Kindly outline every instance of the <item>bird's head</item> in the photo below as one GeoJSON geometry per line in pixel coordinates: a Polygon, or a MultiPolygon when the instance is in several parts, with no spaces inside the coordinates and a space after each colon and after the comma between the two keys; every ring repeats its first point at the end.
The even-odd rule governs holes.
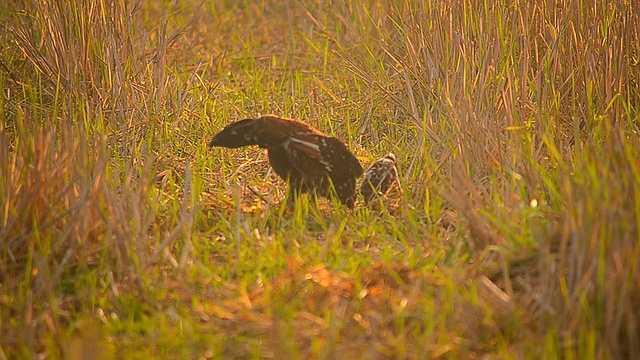
{"type": "Polygon", "coordinates": [[[216,147],[236,148],[249,145],[258,145],[258,137],[255,128],[255,119],[243,119],[228,125],[221,131],[213,137],[213,138],[209,143],[209,148],[216,147]]]}
{"type": "Polygon", "coordinates": [[[384,158],[384,160],[387,160],[393,162],[395,164],[397,160],[396,159],[396,155],[394,153],[390,152],[384,158]]]}

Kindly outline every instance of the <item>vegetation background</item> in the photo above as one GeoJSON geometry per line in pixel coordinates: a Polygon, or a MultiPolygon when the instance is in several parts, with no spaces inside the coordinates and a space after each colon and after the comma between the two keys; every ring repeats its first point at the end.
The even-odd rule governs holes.
{"type": "Polygon", "coordinates": [[[558,358],[640,358],[640,136],[640,4],[634,0],[592,1],[414,1],[406,0],[170,1],[16,0],[1,4],[0,84],[0,359],[35,358],[558,358]],[[344,140],[365,166],[390,151],[397,153],[404,192],[395,202],[386,199],[371,209],[361,205],[354,211],[304,197],[290,213],[284,207],[284,184],[274,176],[260,148],[207,150],[206,143],[225,123],[268,113],[298,118],[344,140]]]}

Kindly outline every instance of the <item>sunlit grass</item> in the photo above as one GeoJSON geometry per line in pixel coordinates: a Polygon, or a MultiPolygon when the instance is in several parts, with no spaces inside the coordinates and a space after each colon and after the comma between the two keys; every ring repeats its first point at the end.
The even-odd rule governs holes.
{"type": "Polygon", "coordinates": [[[0,7],[3,25],[0,69],[0,257],[0,358],[481,358],[638,358],[640,177],[638,46],[638,8],[622,2],[595,4],[565,1],[552,8],[540,2],[510,4],[392,1],[371,1],[360,4],[349,2],[165,2],[117,3],[23,1],[0,7]],[[269,113],[298,118],[344,141],[365,166],[391,151],[397,154],[403,193],[367,208],[361,201],[353,212],[329,200],[303,196],[289,209],[285,184],[274,174],[262,149],[206,149],[211,136],[230,121],[269,113]]]}

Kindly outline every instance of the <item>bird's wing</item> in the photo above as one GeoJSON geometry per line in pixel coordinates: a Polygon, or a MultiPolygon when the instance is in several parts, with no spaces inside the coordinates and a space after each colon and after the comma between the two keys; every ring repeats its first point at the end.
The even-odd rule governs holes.
{"type": "Polygon", "coordinates": [[[332,171],[332,164],[326,161],[323,153],[321,139],[323,137],[312,133],[299,133],[290,136],[285,145],[290,162],[295,171],[299,173],[303,177],[309,179],[322,179],[328,172],[332,171]]]}
{"type": "Polygon", "coordinates": [[[357,159],[341,141],[335,138],[313,133],[298,133],[290,137],[289,146],[293,153],[299,153],[301,157],[303,155],[315,165],[320,164],[324,167],[325,171],[330,174],[339,172],[341,176],[354,177],[359,177],[362,173],[362,167],[357,159]]]}

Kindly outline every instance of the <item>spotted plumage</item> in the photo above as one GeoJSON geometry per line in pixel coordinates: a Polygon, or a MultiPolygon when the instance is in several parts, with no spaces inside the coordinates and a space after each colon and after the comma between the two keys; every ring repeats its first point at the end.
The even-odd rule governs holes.
{"type": "Polygon", "coordinates": [[[314,192],[321,196],[328,197],[331,193],[331,183],[335,189],[335,192],[339,200],[350,208],[354,207],[356,195],[356,180],[362,174],[363,170],[358,160],[344,144],[336,138],[328,136],[312,126],[295,120],[270,115],[255,119],[244,119],[228,125],[211,140],[208,147],[217,147],[236,148],[244,146],[255,145],[267,149],[270,163],[275,172],[282,178],[288,181],[295,195],[304,192],[314,192]]]}
{"type": "Polygon", "coordinates": [[[360,191],[366,204],[373,200],[378,196],[386,195],[392,188],[396,187],[400,190],[398,173],[396,165],[396,156],[392,153],[390,153],[383,158],[376,161],[366,170],[360,187],[360,191]]]}

